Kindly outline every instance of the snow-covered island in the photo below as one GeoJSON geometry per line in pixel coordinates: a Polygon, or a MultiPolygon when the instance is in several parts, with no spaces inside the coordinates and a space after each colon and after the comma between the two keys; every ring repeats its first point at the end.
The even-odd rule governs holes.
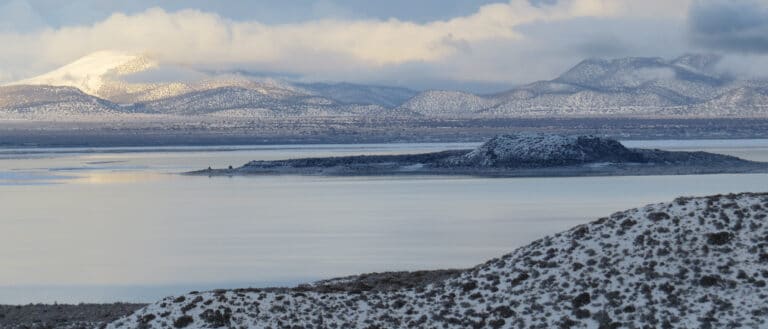
{"type": "Polygon", "coordinates": [[[768,244],[768,193],[745,193],[692,198],[688,197],[620,212],[535,241],[510,253],[463,271],[399,273],[352,277],[283,289],[244,289],[197,292],[162,299],[106,326],[110,329],[152,328],[536,328],[764,328],[768,326],[768,244]]]}
{"type": "Polygon", "coordinates": [[[270,161],[252,161],[238,168],[198,170],[186,174],[215,176],[271,174],[334,175],[468,175],[496,177],[622,175],[658,175],[768,172],[768,163],[749,161],[730,156],[703,152],[675,152],[659,150],[628,148],[616,140],[592,136],[571,136],[551,134],[523,133],[496,136],[473,150],[454,150],[430,153],[397,155],[368,155],[294,159],[270,161]]]}

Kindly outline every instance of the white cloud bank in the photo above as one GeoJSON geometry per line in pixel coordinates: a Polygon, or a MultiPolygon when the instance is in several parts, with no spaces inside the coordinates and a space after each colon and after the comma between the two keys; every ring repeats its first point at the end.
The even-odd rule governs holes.
{"type": "MultiPolygon", "coordinates": [[[[487,55],[499,44],[497,51],[509,52],[509,58],[519,61],[521,56],[516,48],[559,40],[531,40],[520,31],[520,27],[531,24],[541,24],[583,18],[647,17],[677,19],[684,16],[689,1],[579,0],[562,0],[552,5],[531,5],[527,0],[513,0],[508,3],[485,5],[473,14],[448,20],[419,23],[396,20],[323,20],[292,24],[269,25],[256,22],[238,22],[196,10],[169,12],[155,8],[133,15],[117,13],[94,25],[43,29],[28,33],[0,32],[0,44],[5,45],[0,53],[0,79],[23,78],[38,74],[93,52],[106,49],[149,54],[164,62],[206,68],[244,68],[261,71],[294,73],[306,76],[332,79],[341,76],[374,76],[407,71],[408,66],[421,65],[430,68],[420,70],[429,72],[450,71],[455,65],[462,76],[453,76],[449,73],[436,74],[435,79],[443,78],[476,80],[505,80],[500,72],[510,73],[510,63],[497,56],[492,57],[500,63],[472,63],[492,56],[487,55]],[[475,64],[479,69],[474,72],[470,69],[475,64]]],[[[598,35],[606,31],[587,32],[598,35]]]]}

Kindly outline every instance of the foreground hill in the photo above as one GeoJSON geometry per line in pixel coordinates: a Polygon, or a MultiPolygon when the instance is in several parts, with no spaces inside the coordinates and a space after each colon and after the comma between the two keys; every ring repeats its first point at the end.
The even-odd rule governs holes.
{"type": "Polygon", "coordinates": [[[768,172],[768,163],[753,162],[729,156],[703,152],[676,152],[642,149],[628,149],[616,140],[590,136],[571,136],[551,134],[522,133],[496,136],[473,150],[452,150],[432,153],[397,155],[369,155],[263,161],[252,161],[238,168],[201,170],[189,174],[204,175],[294,174],[315,175],[407,175],[420,174],[498,176],[575,176],[598,175],[655,175],[768,172]]]}
{"type": "Polygon", "coordinates": [[[744,193],[696,198],[684,198],[620,212],[542,239],[454,276],[431,282],[393,289],[359,289],[347,291],[317,289],[313,286],[287,290],[251,289],[198,292],[163,299],[110,324],[106,328],[405,328],[682,328],[760,328],[768,326],[768,295],[766,263],[768,259],[765,238],[768,234],[768,194],[744,193]]]}

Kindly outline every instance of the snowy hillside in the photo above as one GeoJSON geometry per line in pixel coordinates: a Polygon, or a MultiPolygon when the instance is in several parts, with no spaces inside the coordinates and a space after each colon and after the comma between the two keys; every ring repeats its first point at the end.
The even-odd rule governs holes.
{"type": "MultiPolygon", "coordinates": [[[[414,115],[408,111],[392,109],[414,95],[414,91],[402,88],[348,84],[314,84],[292,83],[277,79],[245,76],[236,74],[210,74],[194,71],[198,79],[161,82],[137,81],[135,74],[153,75],[155,69],[167,75],[190,73],[172,65],[158,63],[145,56],[131,55],[113,51],[102,51],[91,54],[43,75],[14,83],[0,90],[0,119],[21,120],[43,120],[60,117],[90,119],[97,113],[100,120],[119,113],[136,113],[142,117],[151,119],[152,115],[174,116],[182,120],[188,116],[206,116],[239,120],[244,119],[287,117],[368,116],[383,117],[414,115]],[[46,90],[53,87],[79,90],[81,99],[75,102],[61,92],[61,98],[52,97],[46,90]],[[25,105],[31,97],[45,99],[44,107],[38,102],[32,107],[25,105]]],[[[113,118],[123,120],[127,116],[116,116],[113,118]]]]}
{"type": "Polygon", "coordinates": [[[85,119],[109,120],[134,115],[135,108],[118,105],[110,102],[84,93],[73,87],[33,86],[12,86],[0,87],[0,120],[17,120],[21,119],[38,121],[55,120],[73,120],[77,121],[85,119]]]}
{"type": "Polygon", "coordinates": [[[283,107],[283,102],[307,105],[333,105],[334,101],[320,97],[304,97],[297,95],[263,92],[258,90],[239,87],[221,87],[199,91],[196,91],[155,101],[144,103],[146,107],[162,113],[187,114],[200,114],[211,113],[223,110],[234,109],[265,108],[270,109],[283,107]]]}
{"type": "Polygon", "coordinates": [[[308,91],[288,83],[273,79],[249,79],[237,75],[223,74],[211,76],[182,67],[168,64],[163,65],[147,56],[129,54],[113,51],[100,51],[88,55],[48,73],[28,79],[16,82],[10,85],[42,85],[74,87],[87,94],[114,102],[126,104],[153,101],[177,96],[187,93],[202,91],[225,87],[237,87],[250,89],[263,94],[270,94],[274,97],[283,97],[287,94],[296,95],[308,95],[308,91]],[[135,81],[136,74],[152,75],[153,70],[159,70],[164,76],[165,82],[135,81]],[[199,79],[182,79],[183,74],[195,73],[199,79]]]}
{"type": "Polygon", "coordinates": [[[404,88],[381,86],[374,86],[346,83],[311,83],[309,84],[298,84],[296,85],[318,95],[328,98],[336,100],[342,103],[376,105],[392,108],[398,106],[417,94],[417,92],[409,89],[404,88]]]}
{"type": "Polygon", "coordinates": [[[227,87],[247,89],[264,95],[268,97],[277,98],[301,95],[308,95],[307,91],[284,82],[270,79],[252,80],[238,76],[222,75],[195,81],[150,83],[133,83],[117,82],[102,90],[103,97],[119,103],[144,103],[160,101],[181,96],[187,94],[199,93],[227,87]]]}
{"type": "Polygon", "coordinates": [[[555,79],[527,84],[496,95],[484,96],[456,92],[449,93],[423,92],[404,105],[414,112],[434,117],[481,117],[485,118],[508,117],[658,117],[767,117],[763,103],[759,96],[753,101],[742,101],[738,98],[717,98],[722,95],[736,93],[745,83],[720,76],[712,69],[719,57],[710,55],[686,55],[672,60],[657,58],[634,57],[614,59],[590,59],[582,61],[555,79]]]}
{"type": "Polygon", "coordinates": [[[472,116],[475,112],[486,108],[493,105],[493,101],[470,93],[451,91],[427,91],[420,93],[403,104],[399,108],[426,116],[437,117],[467,117],[472,116]]]}
{"type": "Polygon", "coordinates": [[[768,116],[768,85],[754,85],[746,84],[723,93],[712,99],[704,103],[696,105],[697,111],[703,114],[709,114],[713,117],[721,113],[742,114],[750,114],[755,117],[762,116],[768,116]]]}
{"type": "Polygon", "coordinates": [[[768,326],[768,273],[765,269],[768,255],[764,241],[768,231],[768,194],[743,194],[694,198],[679,198],[669,203],[660,203],[616,213],[558,234],[545,237],[503,256],[437,282],[394,289],[376,289],[363,286],[351,291],[319,290],[310,285],[290,290],[267,290],[251,289],[198,292],[163,299],[110,324],[107,328],[390,328],[658,328],[762,328],[768,326]]]}

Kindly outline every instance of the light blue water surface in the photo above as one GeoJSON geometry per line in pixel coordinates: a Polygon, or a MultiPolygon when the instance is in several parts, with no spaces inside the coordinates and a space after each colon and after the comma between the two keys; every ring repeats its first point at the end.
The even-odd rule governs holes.
{"type": "MultiPolygon", "coordinates": [[[[768,191],[768,174],[619,177],[548,178],[390,177],[335,178],[290,176],[228,177],[193,177],[174,174],[207,167],[237,166],[251,160],[336,155],[425,152],[453,148],[471,148],[476,144],[382,144],[378,145],[320,145],[152,148],[0,149],[0,303],[147,301],[191,290],[293,284],[304,281],[374,271],[470,267],[510,251],[533,240],[618,211],[680,196],[750,191],[768,191]]],[[[711,140],[707,141],[632,141],[627,146],[717,152],[768,162],[768,140],[711,140]]]]}

